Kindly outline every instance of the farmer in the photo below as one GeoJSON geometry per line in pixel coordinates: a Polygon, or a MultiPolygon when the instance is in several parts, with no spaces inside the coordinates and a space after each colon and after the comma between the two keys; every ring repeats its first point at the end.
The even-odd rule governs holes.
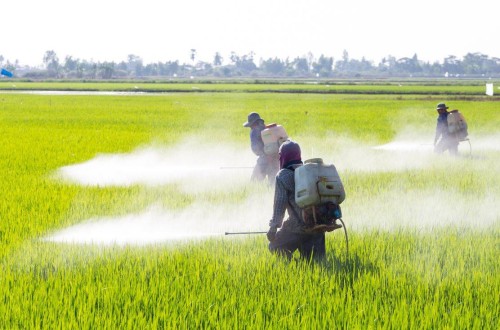
{"type": "Polygon", "coordinates": [[[436,109],[438,113],[437,123],[434,142],[434,150],[436,153],[441,154],[448,150],[449,154],[454,155],[454,156],[458,155],[458,147],[459,141],[454,134],[449,133],[448,126],[448,115],[451,113],[447,111],[448,107],[443,103],[439,103],[436,109]]]}
{"type": "Polygon", "coordinates": [[[242,126],[251,128],[250,135],[251,149],[258,157],[251,178],[253,180],[261,181],[267,178],[269,185],[274,185],[276,175],[279,169],[279,161],[277,156],[270,155],[266,155],[264,151],[264,143],[261,136],[261,133],[266,127],[263,120],[258,113],[253,112],[248,115],[248,120],[242,126]]]}
{"type": "Polygon", "coordinates": [[[270,242],[269,247],[270,251],[286,256],[290,259],[294,251],[298,249],[302,258],[308,259],[312,258],[316,259],[320,259],[324,258],[326,253],[324,232],[316,233],[305,233],[306,225],[302,218],[302,213],[300,208],[295,201],[295,186],[294,171],[297,167],[302,165],[300,146],[291,140],[287,140],[280,146],[279,153],[279,160],[280,170],[276,177],[273,212],[273,216],[269,223],[270,227],[267,233],[267,237],[270,242]],[[288,219],[283,221],[285,214],[285,209],[288,214],[288,219]]]}

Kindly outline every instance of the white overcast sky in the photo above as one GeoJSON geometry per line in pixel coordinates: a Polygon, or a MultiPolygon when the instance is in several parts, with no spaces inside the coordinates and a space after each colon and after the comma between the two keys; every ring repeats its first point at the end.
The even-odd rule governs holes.
{"type": "Polygon", "coordinates": [[[227,61],[232,50],[240,56],[254,52],[257,65],[259,59],[305,56],[310,52],[316,57],[323,55],[340,59],[345,49],[351,58],[372,60],[376,63],[385,56],[410,57],[416,53],[421,60],[442,62],[445,57],[453,54],[459,58],[470,52],[477,52],[493,57],[500,57],[500,0],[459,1],[455,0],[274,0],[152,0],[4,0],[0,5],[0,55],[12,62],[18,60],[21,65],[40,65],[47,50],[54,50],[62,63],[67,54],[80,59],[99,61],[126,61],[129,54],[138,55],[146,63],[178,60],[182,63],[189,62],[190,50],[197,49],[197,59],[212,62],[215,52],[219,52],[227,61]]]}

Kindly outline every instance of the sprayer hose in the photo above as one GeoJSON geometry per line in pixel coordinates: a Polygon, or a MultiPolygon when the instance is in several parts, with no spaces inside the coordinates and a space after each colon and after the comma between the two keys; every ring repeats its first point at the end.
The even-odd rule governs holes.
{"type": "Polygon", "coordinates": [[[469,149],[470,151],[469,156],[472,156],[472,149],[470,139],[467,139],[467,140],[469,144],[469,149]]]}
{"type": "Polygon", "coordinates": [[[348,237],[347,230],[345,224],[342,219],[339,218],[338,220],[342,223],[342,226],[344,230],[346,243],[346,260],[347,260],[349,255],[349,251],[348,248],[349,248],[348,243],[348,237]]]}

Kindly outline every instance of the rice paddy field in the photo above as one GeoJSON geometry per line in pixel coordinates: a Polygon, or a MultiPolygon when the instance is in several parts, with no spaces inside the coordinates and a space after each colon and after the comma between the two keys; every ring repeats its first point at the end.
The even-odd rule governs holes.
{"type": "MultiPolygon", "coordinates": [[[[7,329],[393,329],[500,329],[500,98],[482,96],[478,86],[455,85],[435,95],[428,86],[415,84],[402,94],[397,87],[350,86],[355,90],[325,93],[315,90],[269,92],[274,86],[238,85],[200,92],[186,84],[189,93],[162,89],[162,93],[77,93],[82,87],[67,82],[62,93],[47,92],[50,88],[28,88],[31,92],[0,91],[0,318],[0,328],[7,329]],[[348,252],[343,231],[327,233],[327,258],[322,262],[309,262],[296,255],[289,261],[269,253],[265,235],[223,235],[227,232],[267,231],[272,212],[273,189],[265,183],[248,180],[256,160],[249,147],[249,130],[242,126],[250,112],[257,110],[266,121],[282,124],[289,136],[301,145],[303,159],[319,157],[337,167],[347,194],[342,209],[349,239],[348,252]],[[453,109],[460,109],[468,121],[470,144],[466,141],[459,145],[460,156],[436,155],[432,149],[437,114],[434,107],[444,101],[453,109]]],[[[123,86],[114,86],[100,91],[123,91],[123,86]]]]}

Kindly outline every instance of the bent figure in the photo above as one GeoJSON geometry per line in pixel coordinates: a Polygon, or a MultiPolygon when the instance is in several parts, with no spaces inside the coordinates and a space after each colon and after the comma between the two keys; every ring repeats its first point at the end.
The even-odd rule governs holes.
{"type": "Polygon", "coordinates": [[[279,169],[279,158],[268,155],[264,152],[264,143],[262,139],[261,133],[266,127],[264,121],[257,112],[253,112],[248,115],[248,120],[242,126],[251,128],[250,135],[251,149],[257,157],[256,164],[253,170],[251,178],[253,180],[259,181],[268,180],[269,185],[274,185],[276,175],[279,169]]]}
{"type": "Polygon", "coordinates": [[[270,228],[266,236],[270,242],[269,247],[270,251],[291,258],[292,254],[298,249],[302,258],[308,259],[322,259],[326,256],[325,237],[325,232],[306,232],[307,227],[302,217],[302,213],[300,208],[295,201],[295,185],[294,172],[295,168],[302,165],[300,145],[290,140],[288,140],[280,146],[279,153],[279,158],[280,170],[276,177],[273,211],[273,216],[269,223],[270,228]],[[283,221],[286,210],[288,214],[288,219],[283,221]]]}

